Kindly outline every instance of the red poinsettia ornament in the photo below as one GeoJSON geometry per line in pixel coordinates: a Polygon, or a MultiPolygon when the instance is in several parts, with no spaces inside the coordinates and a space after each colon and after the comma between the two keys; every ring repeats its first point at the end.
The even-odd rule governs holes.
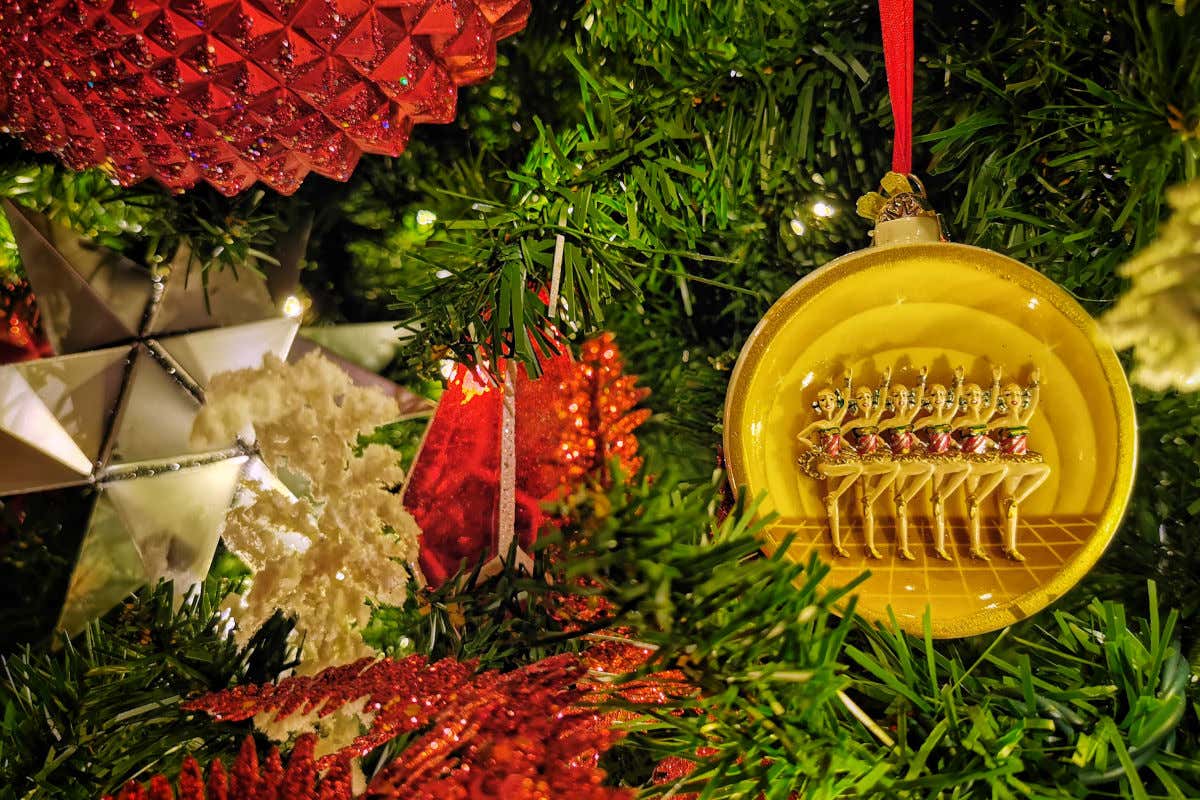
{"type": "Polygon", "coordinates": [[[348,178],[362,152],[397,155],[404,149],[413,123],[453,121],[458,87],[481,80],[494,71],[496,41],[523,28],[529,12],[529,0],[0,0],[0,128],[18,134],[31,149],[56,153],[72,169],[102,165],[127,185],[152,176],[176,191],[206,180],[225,194],[233,194],[260,180],[282,193],[294,192],[310,170],[342,180],[348,178]]]}

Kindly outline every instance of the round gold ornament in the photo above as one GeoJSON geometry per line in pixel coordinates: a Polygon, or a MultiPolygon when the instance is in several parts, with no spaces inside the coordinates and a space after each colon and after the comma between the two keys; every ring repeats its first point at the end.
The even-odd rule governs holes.
{"type": "Polygon", "coordinates": [[[763,498],[760,512],[774,516],[764,535],[764,550],[772,553],[792,535],[787,558],[804,564],[814,552],[833,569],[825,581],[838,586],[869,570],[858,590],[857,612],[870,620],[888,622],[889,609],[902,629],[920,635],[927,608],[935,638],[982,634],[1030,616],[1060,597],[1095,564],[1118,528],[1131,491],[1136,453],[1136,425],[1131,394],[1117,357],[1089,315],[1065,291],[1037,272],[999,253],[941,240],[937,216],[915,205],[906,211],[877,197],[867,208],[878,220],[874,246],[838,259],[797,282],[767,313],[746,343],[732,375],[725,408],[725,450],[733,484],[763,498]]]}

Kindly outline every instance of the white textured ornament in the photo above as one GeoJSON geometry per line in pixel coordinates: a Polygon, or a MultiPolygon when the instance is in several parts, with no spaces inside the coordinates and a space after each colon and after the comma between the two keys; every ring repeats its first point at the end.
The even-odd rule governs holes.
{"type": "Polygon", "coordinates": [[[251,425],[263,462],[282,482],[249,485],[249,495],[229,516],[223,536],[227,546],[255,571],[246,591],[228,601],[243,643],[278,610],[295,618],[305,641],[299,671],[308,674],[374,653],[360,637],[371,616],[367,598],[390,606],[403,604],[418,551],[418,529],[394,488],[404,481],[396,450],[371,444],[355,455],[357,437],[401,416],[401,409],[392,395],[355,385],[347,374],[317,353],[311,353],[293,365],[270,357],[262,367],[218,375],[209,388],[208,403],[198,416],[193,439],[202,446],[225,439],[251,425]]]}

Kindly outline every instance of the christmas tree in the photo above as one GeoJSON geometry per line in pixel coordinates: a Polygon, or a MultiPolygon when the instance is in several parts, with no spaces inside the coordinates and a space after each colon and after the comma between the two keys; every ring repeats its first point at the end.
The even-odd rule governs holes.
{"type": "MultiPolygon", "coordinates": [[[[766,312],[795,281],[870,241],[855,204],[888,170],[894,126],[875,4],[746,0],[537,0],[521,3],[352,3],[262,4],[262,20],[294,14],[286,27],[235,29],[326,66],[294,70],[306,106],[326,115],[319,135],[282,111],[229,115],[270,58],[222,44],[176,66],[182,128],[164,122],[132,50],[108,63],[107,111],[68,49],[117,39],[61,39],[66,72],[42,83],[12,76],[38,65],[9,38],[0,82],[0,193],[16,209],[0,239],[1,360],[37,365],[57,333],[22,242],[21,219],[40,219],[141,266],[185,271],[216,315],[230,279],[278,281],[316,343],[337,324],[400,323],[374,367],[395,385],[370,398],[317,357],[242,365],[188,389],[205,400],[192,437],[214,451],[251,423],[258,434],[251,456],[277,477],[237,500],[207,576],[189,591],[174,551],[75,630],[59,632],[89,521],[88,491],[121,483],[118,452],[75,488],[0,498],[0,798],[206,797],[1200,798],[1200,544],[1192,532],[1200,505],[1199,370],[1200,13],[1189,2],[916,4],[912,166],[953,240],[1011,255],[1061,287],[1109,332],[1131,377],[1137,416],[1136,484],[1117,534],[1092,572],[1048,607],[1000,630],[947,640],[853,613],[864,578],[835,579],[828,561],[763,554],[764,497],[730,487],[724,470],[723,405],[738,354],[766,312]],[[389,79],[369,47],[387,39],[428,42],[443,77],[389,79]],[[221,170],[179,146],[217,113],[231,125],[271,128],[264,138],[217,137],[221,170]],[[157,128],[115,125],[112,111],[151,114],[157,128]],[[267,531],[306,542],[295,554],[265,539],[267,531]],[[412,133],[382,140],[378,114],[412,133]],[[136,160],[112,154],[143,135],[136,160]]],[[[7,0],[0,16],[124,31],[139,10],[7,0]]],[[[189,365],[159,330],[129,335],[130,346],[189,365]]],[[[169,12],[182,19],[231,19],[235,4],[189,3],[169,12]]],[[[152,47],[189,47],[167,23],[143,27],[152,47]]],[[[161,423],[127,413],[122,438],[161,423]]],[[[130,531],[140,519],[112,500],[130,531]]]]}

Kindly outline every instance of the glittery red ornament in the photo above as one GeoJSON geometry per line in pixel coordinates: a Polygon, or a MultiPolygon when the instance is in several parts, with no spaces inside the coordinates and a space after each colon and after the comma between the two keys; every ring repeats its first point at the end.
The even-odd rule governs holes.
{"type": "MultiPolygon", "coordinates": [[[[420,566],[428,583],[439,586],[464,563],[497,555],[501,501],[501,444],[505,388],[459,365],[440,399],[405,488],[404,502],[421,530],[420,566]]],[[[515,535],[522,548],[531,544],[545,519],[540,503],[559,486],[566,471],[558,456],[556,432],[560,429],[552,390],[569,376],[573,366],[568,354],[558,354],[542,359],[543,378],[531,380],[522,366],[517,368],[514,382],[516,459],[515,490],[515,535]]]]}
{"type": "MultiPolygon", "coordinates": [[[[620,354],[610,333],[584,343],[578,363],[565,351],[541,357],[541,378],[531,379],[523,367],[518,367],[513,385],[516,452],[515,498],[515,536],[522,547],[530,546],[548,518],[543,506],[589,474],[605,481],[609,461],[617,459],[627,475],[640,468],[634,429],[650,415],[648,410],[634,408],[650,391],[636,386],[636,376],[624,375],[620,354]]],[[[501,476],[500,472],[504,387],[459,365],[442,396],[406,485],[404,500],[422,532],[420,564],[428,583],[439,586],[463,564],[497,556],[501,476]]]]}
{"type": "Polygon", "coordinates": [[[484,79],[495,69],[496,41],[524,28],[530,0],[0,0],[0,127],[18,134],[31,149],[56,153],[72,169],[104,165],[126,186],[150,176],[178,191],[204,180],[231,195],[260,180],[282,193],[293,193],[310,170],[342,180],[348,178],[362,152],[398,155],[405,147],[413,123],[453,121],[458,87],[484,79]]]}
{"type": "Polygon", "coordinates": [[[200,765],[190,754],[184,760],[178,780],[178,792],[173,791],[168,780],[161,774],[153,776],[147,787],[131,780],[117,796],[115,800],[273,800],[311,798],[315,800],[350,800],[352,796],[350,774],[346,763],[338,764],[319,778],[314,762],[315,737],[310,734],[299,738],[290,757],[287,769],[283,769],[278,749],[272,748],[267,764],[260,769],[253,737],[247,736],[232,769],[232,781],[220,760],[214,760],[210,766],[208,782],[204,781],[200,765]]]}

